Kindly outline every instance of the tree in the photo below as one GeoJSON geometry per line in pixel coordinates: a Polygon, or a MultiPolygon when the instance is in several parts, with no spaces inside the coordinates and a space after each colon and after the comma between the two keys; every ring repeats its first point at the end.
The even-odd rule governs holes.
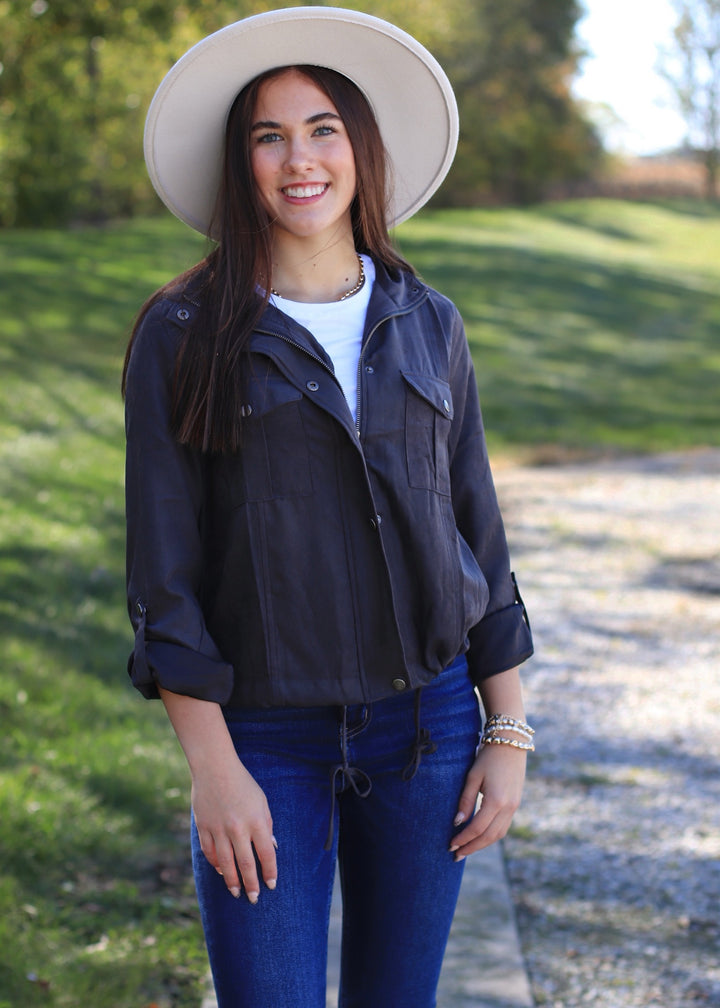
{"type": "Polygon", "coordinates": [[[588,176],[596,166],[601,150],[600,140],[571,95],[570,85],[578,64],[573,32],[580,15],[578,0],[443,0],[355,0],[352,5],[398,24],[413,34],[434,53],[446,71],[456,92],[460,114],[460,139],[456,160],[435,202],[465,205],[482,201],[525,203],[538,200],[550,184],[588,176]]]}
{"type": "Polygon", "coordinates": [[[720,0],[674,0],[679,20],[674,28],[672,47],[661,55],[660,70],[673,89],[678,106],[686,122],[689,145],[702,152],[705,165],[706,193],[709,199],[718,199],[718,175],[720,167],[720,21],[720,0]]]}
{"type": "Polygon", "coordinates": [[[158,80],[187,47],[203,35],[242,15],[242,3],[198,1],[184,5],[163,0],[0,0],[0,77],[0,224],[24,226],[53,225],[76,221],[99,221],[149,210],[157,205],[145,172],[142,159],[143,119],[158,80]]]}
{"type": "MultiPolygon", "coordinates": [[[[143,119],[156,85],[177,58],[196,40],[232,21],[278,5],[269,0],[0,0],[0,225],[54,225],[77,221],[94,221],[147,212],[158,206],[142,162],[143,119]]],[[[457,204],[490,200],[524,202],[538,198],[549,183],[576,177],[591,166],[600,146],[571,97],[569,85],[576,66],[572,35],[578,15],[576,0],[396,0],[353,0],[352,6],[396,23],[414,35],[438,57],[455,87],[460,108],[461,132],[458,156],[439,198],[457,204]]],[[[408,113],[422,118],[423,109],[408,109],[408,113]]]]}
{"type": "Polygon", "coordinates": [[[592,126],[584,119],[569,90],[578,63],[574,43],[574,28],[580,13],[574,0],[474,0],[463,4],[462,14],[439,57],[454,83],[460,108],[461,134],[458,157],[445,190],[456,203],[492,199],[524,204],[539,199],[549,184],[588,175],[602,149],[592,126]]]}

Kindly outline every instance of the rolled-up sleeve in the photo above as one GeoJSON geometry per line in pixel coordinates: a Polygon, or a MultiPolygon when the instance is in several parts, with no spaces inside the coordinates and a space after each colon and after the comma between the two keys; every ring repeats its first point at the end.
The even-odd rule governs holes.
{"type": "Polygon", "coordinates": [[[475,375],[462,323],[458,316],[453,347],[452,386],[455,411],[451,448],[451,480],[453,507],[458,530],[468,545],[484,575],[489,587],[489,601],[484,616],[470,631],[467,657],[472,680],[477,684],[488,677],[519,665],[533,655],[533,643],[526,611],[510,568],[510,561],[505,532],[489,463],[475,375]]]}
{"type": "Polygon", "coordinates": [[[200,601],[203,566],[202,521],[203,493],[203,460],[200,454],[178,444],[170,430],[170,401],[176,352],[181,330],[171,322],[179,306],[160,300],[146,315],[135,338],[128,369],[126,392],[126,486],[128,610],[135,634],[135,645],[127,666],[133,684],[147,698],[159,697],[158,688],[223,704],[230,697],[233,684],[233,667],[224,661],[207,630],[200,601]]]}

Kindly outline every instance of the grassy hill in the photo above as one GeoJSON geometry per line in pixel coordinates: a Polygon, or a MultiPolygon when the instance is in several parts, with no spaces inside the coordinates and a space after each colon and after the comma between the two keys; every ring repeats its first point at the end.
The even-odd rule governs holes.
{"type": "MultiPolygon", "coordinates": [[[[118,374],[135,310],[155,287],[202,255],[203,241],[176,222],[166,218],[83,232],[0,232],[0,941],[0,1007],[198,1008],[198,980],[206,970],[190,877],[187,852],[186,769],[159,705],[143,703],[128,686],[123,668],[130,643],[123,591],[123,438],[118,374]]],[[[717,442],[720,359],[720,211],[700,203],[658,205],[598,201],[552,204],[535,209],[429,212],[401,228],[400,246],[426,279],[454,298],[465,316],[494,455],[539,460],[566,455],[687,448],[717,442]]]]}
{"type": "Polygon", "coordinates": [[[718,442],[717,390],[720,365],[720,212],[698,203],[656,205],[599,200],[549,204],[531,211],[499,210],[448,213],[421,217],[402,234],[402,246],[426,277],[460,305],[473,351],[491,448],[537,458],[569,451],[580,453],[663,450],[718,442]]]}

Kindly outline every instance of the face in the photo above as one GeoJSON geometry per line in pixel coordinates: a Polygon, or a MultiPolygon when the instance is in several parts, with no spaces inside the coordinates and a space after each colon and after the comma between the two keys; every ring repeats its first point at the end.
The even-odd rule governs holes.
{"type": "Polygon", "coordinates": [[[356,172],[353,150],[344,125],[332,101],[310,80],[294,69],[263,83],[259,89],[250,137],[252,170],[261,200],[273,223],[275,240],[286,240],[291,237],[332,241],[352,238],[350,207],[356,191],[356,172]]]}

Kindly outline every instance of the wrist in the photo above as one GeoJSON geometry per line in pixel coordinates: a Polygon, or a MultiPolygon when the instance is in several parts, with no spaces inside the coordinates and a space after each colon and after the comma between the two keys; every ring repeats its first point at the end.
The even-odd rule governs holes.
{"type": "Polygon", "coordinates": [[[519,718],[506,714],[494,713],[487,718],[481,738],[481,745],[502,745],[529,752],[534,750],[534,730],[523,718],[519,718]]]}

